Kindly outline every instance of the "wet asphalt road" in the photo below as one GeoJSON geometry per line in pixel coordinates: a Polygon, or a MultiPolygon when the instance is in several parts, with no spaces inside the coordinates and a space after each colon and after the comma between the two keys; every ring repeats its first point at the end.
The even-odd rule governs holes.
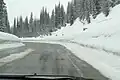
{"type": "Polygon", "coordinates": [[[4,65],[0,67],[0,73],[21,74],[32,74],[36,73],[42,75],[66,75],[79,77],[82,76],[87,78],[91,78],[97,80],[107,80],[109,79],[100,74],[101,73],[92,67],[92,66],[81,60],[68,50],[64,47],[60,45],[56,44],[37,43],[25,43],[26,45],[25,49],[28,48],[34,49],[35,50],[28,55],[22,59],[16,60],[10,63],[4,65]]]}

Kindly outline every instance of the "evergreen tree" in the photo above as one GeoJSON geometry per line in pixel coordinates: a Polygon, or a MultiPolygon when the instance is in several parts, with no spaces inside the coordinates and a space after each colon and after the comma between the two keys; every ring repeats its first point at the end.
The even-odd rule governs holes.
{"type": "Polygon", "coordinates": [[[63,5],[61,5],[61,21],[60,21],[62,26],[64,26],[65,22],[65,13],[63,5]]]}
{"type": "Polygon", "coordinates": [[[36,30],[38,37],[40,34],[40,20],[38,20],[40,19],[36,20],[36,30]]]}
{"type": "Polygon", "coordinates": [[[20,25],[18,17],[17,18],[17,31],[19,34],[20,30],[20,25]]]}
{"type": "Polygon", "coordinates": [[[40,27],[41,25],[40,29],[41,31],[46,30],[49,28],[50,24],[50,18],[49,13],[48,13],[46,8],[43,7],[41,12],[40,15],[40,27]]]}
{"type": "Polygon", "coordinates": [[[70,15],[70,24],[71,26],[74,22],[75,17],[74,19],[74,14],[73,10],[74,12],[73,8],[73,4],[71,2],[70,8],[70,12],[71,10],[70,15]]]}
{"type": "Polygon", "coordinates": [[[58,16],[58,8],[55,4],[55,27],[57,27],[59,23],[59,22],[58,19],[59,21],[58,16]]]}
{"type": "Polygon", "coordinates": [[[58,13],[57,11],[58,17],[58,25],[60,25],[61,17],[61,5],[59,1],[58,8],[58,13]]]}
{"type": "Polygon", "coordinates": [[[70,19],[71,11],[71,4],[72,3],[68,2],[67,11],[67,23],[70,23],[70,19]]]}
{"type": "Polygon", "coordinates": [[[101,9],[100,5],[100,1],[98,0],[93,0],[95,4],[96,10],[96,16],[100,13],[100,9],[101,9]]]}
{"type": "Polygon", "coordinates": [[[46,26],[47,22],[47,10],[46,7],[44,13],[43,11],[44,15],[44,19],[43,17],[44,23],[44,28],[46,26]]]}
{"type": "Polygon", "coordinates": [[[4,22],[6,27],[4,31],[10,33],[10,26],[8,18],[7,9],[5,7],[4,12],[4,22]]]}
{"type": "Polygon", "coordinates": [[[16,18],[14,18],[14,23],[13,34],[16,35],[17,35],[17,31],[16,22],[16,18]]]}
{"type": "Polygon", "coordinates": [[[4,32],[5,27],[4,18],[4,12],[5,4],[3,0],[0,0],[0,31],[4,32]]]}
{"type": "Polygon", "coordinates": [[[40,13],[40,25],[44,24],[43,23],[43,15],[44,9],[43,7],[40,13]]]}
{"type": "Polygon", "coordinates": [[[34,23],[33,32],[36,33],[37,29],[36,31],[37,25],[37,20],[35,18],[34,23]]]}
{"type": "Polygon", "coordinates": [[[54,29],[55,25],[55,13],[53,9],[51,17],[51,25],[54,29]]]}
{"type": "Polygon", "coordinates": [[[63,5],[59,5],[61,4],[59,2],[58,6],[55,6],[55,27],[58,28],[59,28],[64,25],[65,21],[65,13],[63,5]]]}
{"type": "Polygon", "coordinates": [[[31,14],[29,22],[29,32],[33,32],[33,13],[31,11],[31,14]]]}
{"type": "Polygon", "coordinates": [[[46,23],[48,26],[50,19],[49,21],[50,17],[49,14],[46,8],[46,16],[45,21],[46,19],[46,23]]]}
{"type": "Polygon", "coordinates": [[[20,27],[20,34],[24,33],[23,32],[23,20],[21,15],[20,18],[20,23],[19,21],[20,27]]]}
{"type": "Polygon", "coordinates": [[[101,3],[101,11],[106,15],[104,16],[108,16],[110,11],[111,3],[109,0],[102,0],[101,3]]]}
{"type": "Polygon", "coordinates": [[[29,32],[29,28],[28,17],[26,15],[25,22],[25,27],[24,25],[25,28],[24,29],[27,34],[29,32]]]}
{"type": "Polygon", "coordinates": [[[73,0],[73,9],[74,17],[75,19],[80,16],[77,15],[77,0],[73,0]]]}

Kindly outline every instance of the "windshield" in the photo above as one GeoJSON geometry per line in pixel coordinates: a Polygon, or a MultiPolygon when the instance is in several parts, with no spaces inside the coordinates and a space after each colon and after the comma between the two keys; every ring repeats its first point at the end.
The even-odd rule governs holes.
{"type": "Polygon", "coordinates": [[[58,77],[65,77],[63,76],[70,77],[68,76],[75,77],[80,77],[89,79],[102,80],[120,80],[120,62],[119,64],[120,56],[120,49],[119,44],[120,36],[120,24],[119,20],[120,16],[120,0],[0,0],[0,76],[3,75],[37,75],[45,77],[52,76],[55,78],[58,77]]]}

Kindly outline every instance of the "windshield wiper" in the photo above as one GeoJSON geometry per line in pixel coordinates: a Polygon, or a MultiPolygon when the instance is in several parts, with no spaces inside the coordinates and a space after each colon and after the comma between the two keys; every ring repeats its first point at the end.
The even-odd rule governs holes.
{"type": "Polygon", "coordinates": [[[35,75],[37,74],[33,75],[22,75],[24,74],[20,75],[16,74],[14,75],[0,75],[0,79],[13,79],[26,80],[27,78],[27,80],[31,79],[29,80],[33,79],[46,80],[95,80],[93,79],[88,79],[81,77],[77,77],[65,75],[35,75]]]}

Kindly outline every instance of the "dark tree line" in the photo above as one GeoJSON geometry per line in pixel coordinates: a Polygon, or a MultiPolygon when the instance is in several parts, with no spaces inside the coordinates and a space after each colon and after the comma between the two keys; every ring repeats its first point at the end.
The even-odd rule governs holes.
{"type": "Polygon", "coordinates": [[[5,32],[11,33],[10,32],[10,27],[8,19],[7,9],[6,5],[3,0],[0,0],[0,31],[5,32]]]}
{"type": "Polygon", "coordinates": [[[24,21],[21,15],[20,17],[16,19],[17,18],[14,18],[13,33],[13,34],[18,36],[21,37],[29,37],[43,35],[47,35],[56,30],[59,28],[61,28],[61,26],[65,26],[66,21],[65,20],[65,14],[66,16],[64,9],[63,4],[62,6],[59,2],[59,5],[56,5],[54,11],[53,9],[51,16],[49,13],[46,8],[43,7],[40,13],[40,18],[38,19],[33,18],[33,14],[32,11],[30,17],[29,21],[27,16],[24,21]]]}
{"type": "Polygon", "coordinates": [[[14,22],[13,34],[14,34],[20,37],[29,37],[43,35],[48,35],[52,32],[57,30],[66,25],[66,23],[69,23],[71,25],[74,23],[75,19],[79,17],[79,18],[82,23],[87,22],[88,24],[91,23],[90,17],[91,15],[94,19],[98,16],[97,15],[101,13],[101,12],[105,14],[105,16],[108,16],[110,11],[110,7],[114,7],[116,5],[120,3],[120,0],[73,0],[70,2],[68,2],[67,10],[65,13],[64,6],[59,3],[59,4],[54,6],[56,7],[53,10],[51,16],[49,13],[46,8],[43,7],[40,13],[40,17],[39,19],[33,18],[33,13],[31,13],[29,21],[27,16],[24,21],[22,18],[22,16],[20,16],[20,17],[16,19],[15,17],[14,22]]]}

